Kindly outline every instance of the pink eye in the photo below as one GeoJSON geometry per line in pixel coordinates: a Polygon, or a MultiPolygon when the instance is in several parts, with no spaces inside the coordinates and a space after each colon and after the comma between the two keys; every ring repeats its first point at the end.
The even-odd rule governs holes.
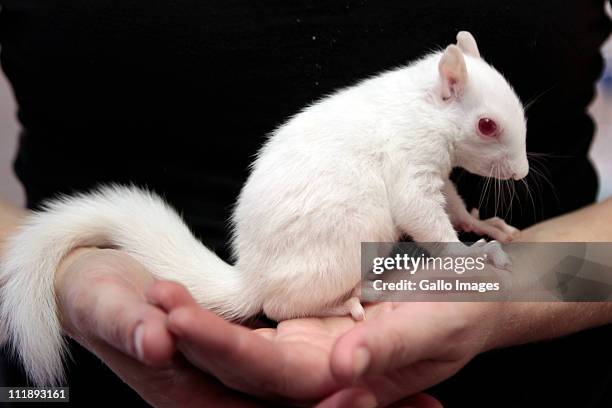
{"type": "Polygon", "coordinates": [[[484,136],[488,137],[492,137],[496,135],[497,133],[497,124],[492,119],[488,118],[481,118],[478,123],[478,129],[480,133],[484,136]]]}

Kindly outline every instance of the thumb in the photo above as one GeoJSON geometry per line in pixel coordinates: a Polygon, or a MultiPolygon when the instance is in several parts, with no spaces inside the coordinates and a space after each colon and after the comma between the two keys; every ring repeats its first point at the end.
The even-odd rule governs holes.
{"type": "Polygon", "coordinates": [[[333,348],[331,359],[331,370],[335,378],[340,382],[347,383],[353,382],[361,376],[377,374],[407,366],[423,359],[432,358],[438,351],[440,347],[438,338],[443,334],[438,326],[437,320],[431,310],[432,306],[421,303],[407,303],[395,307],[390,312],[382,313],[369,320],[359,324],[339,338],[333,348]]]}
{"type": "Polygon", "coordinates": [[[154,282],[153,276],[139,263],[127,254],[117,250],[83,248],[73,251],[58,270],[55,283],[58,302],[64,330],[72,337],[86,347],[95,352],[106,344],[144,363],[151,365],[164,365],[168,362],[175,350],[175,342],[166,327],[166,313],[145,301],[144,290],[154,282]]]}
{"type": "MultiPolygon", "coordinates": [[[[91,297],[81,305],[71,305],[76,315],[74,320],[78,321],[76,340],[84,342],[95,350],[101,343],[106,344],[146,364],[154,366],[163,366],[169,362],[176,348],[174,339],[167,329],[166,324],[167,315],[159,309],[147,303],[142,294],[120,280],[109,276],[105,282],[95,285],[92,290],[91,297]]],[[[83,300],[76,298],[76,303],[83,300]]]]}

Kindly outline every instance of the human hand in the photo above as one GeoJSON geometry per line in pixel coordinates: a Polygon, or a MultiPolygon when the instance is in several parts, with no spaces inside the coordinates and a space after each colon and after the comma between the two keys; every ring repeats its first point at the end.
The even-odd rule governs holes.
{"type": "MultiPolygon", "coordinates": [[[[107,249],[82,248],[74,251],[61,263],[56,275],[55,285],[60,314],[65,332],[103,360],[110,368],[149,403],[157,407],[221,406],[228,407],[253,407],[260,406],[255,400],[226,388],[191,365],[179,356],[173,358],[176,347],[175,340],[166,328],[166,313],[145,301],[145,290],[154,282],[154,278],[145,268],[124,252],[107,249]]],[[[214,324],[208,329],[216,331],[214,324]]]]}
{"type": "MultiPolygon", "coordinates": [[[[414,397],[402,402],[421,408],[434,408],[440,406],[433,398],[421,394],[413,396],[430,384],[419,380],[413,385],[417,374],[403,379],[394,372],[379,371],[379,375],[368,379],[353,378],[347,380],[341,370],[336,373],[330,361],[338,353],[336,342],[361,327],[361,324],[348,317],[294,319],[282,322],[276,327],[251,330],[245,327],[228,323],[219,317],[197,305],[187,290],[180,285],[172,282],[158,282],[147,292],[148,299],[168,313],[168,327],[177,336],[178,347],[191,363],[217,378],[228,387],[275,401],[285,401],[293,404],[313,404],[324,399],[318,407],[383,407],[408,396],[414,397]]],[[[372,305],[367,308],[368,319],[378,323],[378,317],[385,319],[394,317],[389,315],[389,306],[386,304],[372,305]]],[[[360,362],[350,358],[349,365],[360,362]]],[[[342,358],[335,369],[342,368],[342,358]]]]}
{"type": "Polygon", "coordinates": [[[412,395],[428,388],[452,376],[478,354],[497,346],[499,324],[502,320],[504,303],[474,303],[462,302],[450,303],[400,302],[380,304],[375,315],[368,314],[368,319],[341,336],[335,344],[331,356],[331,368],[335,378],[344,383],[348,389],[352,384],[362,382],[371,389],[386,388],[388,399],[392,401],[406,395],[412,395]]]}

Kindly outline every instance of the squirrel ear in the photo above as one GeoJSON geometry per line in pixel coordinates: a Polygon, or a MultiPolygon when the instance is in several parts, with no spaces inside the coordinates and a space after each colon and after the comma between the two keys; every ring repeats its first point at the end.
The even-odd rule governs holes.
{"type": "Polygon", "coordinates": [[[467,70],[463,54],[459,48],[455,45],[449,45],[444,52],[440,60],[438,65],[441,82],[441,96],[444,101],[454,97],[459,97],[463,92],[467,79],[467,70]]]}
{"type": "Polygon", "coordinates": [[[465,54],[476,58],[480,58],[480,55],[475,38],[473,36],[470,32],[466,31],[460,31],[457,35],[456,40],[457,38],[457,45],[465,54]]]}

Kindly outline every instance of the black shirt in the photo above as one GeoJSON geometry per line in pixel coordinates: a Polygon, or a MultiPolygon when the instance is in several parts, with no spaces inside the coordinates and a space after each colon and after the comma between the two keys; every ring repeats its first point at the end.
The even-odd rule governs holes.
{"type": "MultiPolygon", "coordinates": [[[[513,204],[511,223],[520,228],[593,202],[597,188],[595,173],[586,156],[595,126],[584,110],[593,97],[594,83],[603,68],[598,49],[610,32],[610,23],[604,13],[603,0],[545,1],[516,0],[511,2],[484,0],[461,1],[349,0],[311,1],[163,0],[0,0],[0,38],[2,66],[14,88],[22,130],[15,169],[26,190],[30,209],[57,193],[84,190],[103,182],[130,182],[156,189],[178,208],[203,242],[227,257],[228,219],[232,205],[246,177],[248,164],[268,133],[302,107],[325,94],[380,71],[403,64],[436,47],[448,45],[462,28],[474,33],[484,58],[505,74],[525,103],[537,98],[528,112],[528,151],[550,154],[544,161],[549,182],[532,182],[535,204],[518,184],[520,201],[513,204]]],[[[597,361],[601,369],[589,384],[603,381],[612,366],[610,347],[598,348],[612,339],[603,328],[590,338],[588,332],[566,339],[568,353],[585,353],[579,346],[589,339],[585,366],[575,366],[547,355],[554,346],[527,346],[482,357],[437,391],[449,406],[470,391],[486,387],[493,392],[498,379],[518,401],[514,406],[538,406],[532,394],[528,398],[512,389],[530,384],[520,379],[537,372],[543,387],[562,373],[572,376],[597,361]],[[454,383],[467,388],[456,392],[454,383]],[[488,366],[494,372],[482,374],[488,366]]],[[[106,401],[121,401],[129,391],[99,394],[103,383],[115,390],[124,388],[103,366],[85,352],[75,351],[78,365],[69,368],[73,401],[87,401],[88,393],[106,401]]],[[[469,206],[477,206],[482,186],[478,177],[458,172],[459,189],[469,206]]],[[[484,217],[494,214],[493,199],[482,210],[484,217]]]]}

